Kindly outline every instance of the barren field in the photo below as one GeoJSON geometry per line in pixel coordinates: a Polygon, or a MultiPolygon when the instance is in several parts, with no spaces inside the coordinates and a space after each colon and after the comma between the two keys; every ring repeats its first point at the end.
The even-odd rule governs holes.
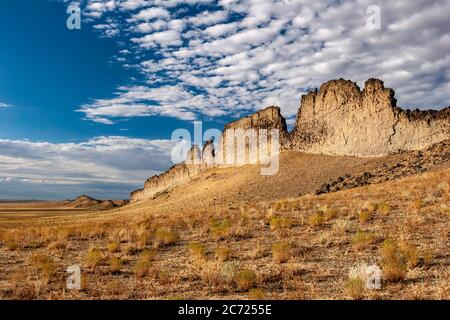
{"type": "MultiPolygon", "coordinates": [[[[0,203],[0,299],[222,299],[450,299],[450,222],[450,169],[447,163],[427,172],[391,181],[320,195],[307,194],[283,199],[247,200],[237,192],[231,195],[231,188],[219,176],[224,175],[230,184],[231,171],[213,171],[209,179],[216,179],[224,192],[221,198],[214,193],[186,192],[196,187],[199,191],[206,186],[201,181],[182,187],[155,199],[106,211],[66,209],[55,203],[0,203]],[[349,277],[349,270],[362,264],[376,264],[383,272],[381,290],[366,290],[355,277],[349,277]],[[65,283],[67,277],[66,268],[78,264],[83,272],[81,290],[67,290],[65,283]]],[[[295,184],[296,180],[286,180],[288,184],[295,184]]],[[[285,188],[286,192],[292,192],[292,188],[285,188]]],[[[260,191],[270,194],[270,189],[260,191]]]]}

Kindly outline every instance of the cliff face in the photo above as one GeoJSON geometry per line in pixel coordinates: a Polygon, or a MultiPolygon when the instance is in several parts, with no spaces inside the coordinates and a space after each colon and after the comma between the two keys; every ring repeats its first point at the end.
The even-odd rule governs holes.
{"type": "Polygon", "coordinates": [[[268,142],[268,154],[273,157],[274,136],[269,133],[275,129],[282,150],[292,150],[319,154],[359,156],[366,157],[381,156],[402,150],[416,150],[425,148],[433,144],[450,138],[450,107],[437,111],[403,110],[397,107],[393,89],[385,88],[382,81],[370,78],[362,91],[354,82],[341,79],[324,83],[319,89],[302,96],[295,126],[291,132],[287,132],[286,121],[282,116],[278,107],[269,107],[244,118],[230,123],[225,126],[216,151],[212,141],[207,141],[202,150],[194,145],[188,154],[186,162],[174,166],[160,175],[149,178],[146,182],[144,188],[131,193],[131,202],[150,198],[167,189],[184,183],[213,166],[229,166],[263,162],[260,155],[267,152],[260,152],[264,141],[268,142]],[[237,158],[239,148],[244,157],[237,158]]]}
{"type": "MultiPolygon", "coordinates": [[[[145,182],[144,188],[132,192],[130,201],[133,202],[151,198],[168,189],[185,183],[202,172],[211,167],[218,166],[232,166],[247,163],[259,163],[258,153],[259,149],[259,144],[252,148],[248,139],[241,139],[243,132],[249,132],[248,129],[252,129],[259,143],[259,135],[264,130],[269,130],[274,129],[279,132],[280,138],[285,140],[288,134],[285,120],[282,116],[278,107],[270,107],[257,112],[252,115],[230,123],[226,125],[222,133],[222,140],[218,143],[218,147],[216,151],[213,140],[208,140],[203,147],[202,152],[197,145],[193,145],[187,154],[185,162],[173,166],[168,170],[162,174],[151,177],[145,182]],[[243,147],[245,150],[245,159],[240,164],[237,155],[237,151],[240,141],[243,142],[243,147]],[[251,152],[256,150],[256,156],[251,152]]],[[[271,135],[268,133],[267,141],[271,142],[271,135]]],[[[270,155],[270,149],[267,153],[270,155]]]]}
{"type": "Polygon", "coordinates": [[[385,88],[382,81],[375,79],[366,80],[365,87],[362,92],[355,83],[341,79],[330,81],[322,85],[318,91],[311,92],[302,97],[301,106],[298,113],[295,129],[291,133],[288,149],[314,153],[341,155],[370,156],[380,156],[401,150],[411,150],[424,148],[432,144],[450,138],[450,108],[439,111],[404,111],[396,106],[396,100],[392,89],[385,88]]]}
{"type": "Polygon", "coordinates": [[[280,108],[272,106],[257,112],[251,115],[225,125],[215,158],[215,163],[219,165],[234,165],[264,162],[262,157],[271,155],[271,147],[276,138],[280,144],[285,144],[288,133],[285,119],[281,116],[280,108]],[[263,144],[266,144],[267,150],[263,150],[263,144]],[[274,137],[273,133],[277,133],[277,137],[274,137]]]}

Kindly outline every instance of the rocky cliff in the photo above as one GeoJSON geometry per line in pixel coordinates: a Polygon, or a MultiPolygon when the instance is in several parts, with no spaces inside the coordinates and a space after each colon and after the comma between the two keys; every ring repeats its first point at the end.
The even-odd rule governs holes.
{"type": "Polygon", "coordinates": [[[289,150],[320,154],[368,157],[381,156],[404,150],[419,150],[450,138],[450,107],[437,111],[404,110],[397,107],[393,89],[386,88],[381,80],[369,79],[362,90],[352,81],[341,79],[324,83],[319,90],[312,91],[302,97],[294,129],[288,133],[285,120],[282,116],[278,107],[269,107],[244,118],[230,123],[225,126],[216,151],[213,141],[207,141],[201,152],[199,147],[194,145],[188,154],[186,162],[174,166],[160,175],[149,178],[146,182],[144,188],[131,193],[131,202],[150,198],[172,187],[185,183],[200,173],[213,166],[234,165],[262,162],[260,150],[263,141],[267,141],[269,146],[268,154],[273,155],[270,146],[274,146],[275,137],[270,135],[270,130],[275,130],[282,150],[289,150]],[[243,156],[239,159],[239,147],[243,156]]]}
{"type": "Polygon", "coordinates": [[[302,97],[295,127],[290,137],[288,149],[314,153],[320,153],[338,155],[371,156],[381,156],[401,150],[410,150],[421,149],[450,137],[450,107],[439,111],[406,111],[397,107],[393,89],[385,88],[382,81],[375,79],[369,79],[362,90],[353,82],[341,79],[330,81],[322,85],[318,91],[312,91],[302,97]]]}

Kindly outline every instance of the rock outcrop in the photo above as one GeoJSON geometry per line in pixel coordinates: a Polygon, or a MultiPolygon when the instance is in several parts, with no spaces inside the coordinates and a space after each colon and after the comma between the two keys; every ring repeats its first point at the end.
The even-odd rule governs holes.
{"type": "Polygon", "coordinates": [[[82,195],[72,200],[67,200],[59,202],[59,204],[67,208],[76,209],[104,210],[110,209],[124,205],[129,202],[126,200],[98,200],[86,195],[82,195]]]}
{"type": "Polygon", "coordinates": [[[291,134],[288,149],[314,153],[338,155],[371,156],[381,156],[401,150],[410,150],[421,149],[450,137],[450,107],[440,111],[406,111],[396,107],[396,100],[392,89],[385,88],[382,81],[375,79],[368,79],[362,92],[354,82],[341,79],[330,81],[322,85],[319,90],[313,91],[302,97],[301,106],[299,110],[295,127],[291,134]]]}
{"type": "Polygon", "coordinates": [[[214,141],[208,140],[200,152],[200,146],[194,145],[189,152],[185,162],[174,166],[164,173],[150,178],[146,182],[144,188],[131,193],[131,202],[154,197],[168,189],[184,183],[213,166],[225,166],[264,162],[261,155],[274,156],[274,140],[280,145],[281,150],[288,150],[319,154],[371,157],[382,156],[401,151],[424,149],[444,140],[450,139],[450,107],[437,111],[404,110],[397,107],[393,89],[385,88],[383,81],[376,79],[369,79],[362,90],[352,81],[341,79],[324,83],[319,90],[312,91],[302,97],[294,129],[288,132],[285,120],[282,116],[278,107],[269,107],[246,117],[227,124],[224,128],[221,139],[217,144],[218,148],[214,149],[214,141]],[[268,144],[268,150],[261,151],[265,140],[268,144]],[[277,136],[271,136],[269,131],[275,131],[277,136]]]}

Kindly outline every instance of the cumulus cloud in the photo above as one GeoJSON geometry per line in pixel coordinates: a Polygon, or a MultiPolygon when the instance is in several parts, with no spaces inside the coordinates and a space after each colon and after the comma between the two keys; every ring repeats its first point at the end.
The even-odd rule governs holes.
{"type": "Polygon", "coordinates": [[[220,115],[239,116],[243,110],[256,110],[271,104],[278,104],[292,123],[302,94],[328,80],[341,77],[354,80],[361,86],[366,78],[377,77],[385,81],[386,85],[395,89],[400,107],[438,108],[449,105],[450,53],[450,25],[448,21],[450,2],[445,0],[430,0],[375,2],[368,0],[348,0],[344,1],[324,0],[311,1],[301,0],[290,1],[268,0],[195,0],[115,1],[115,7],[108,1],[95,0],[101,4],[90,1],[86,8],[87,12],[101,12],[96,19],[96,24],[104,24],[106,19],[118,19],[117,11],[121,13],[118,28],[127,31],[127,49],[139,56],[136,66],[143,78],[139,86],[131,85],[121,88],[111,99],[96,99],[80,108],[90,120],[112,124],[116,119],[142,116],[167,115],[183,119],[220,115]],[[367,28],[367,22],[371,13],[366,10],[373,5],[378,5],[381,13],[381,29],[367,28]],[[161,85],[164,93],[159,97],[161,85]]]}
{"type": "Polygon", "coordinates": [[[4,103],[0,102],[0,108],[7,108],[11,107],[11,105],[4,103]]]}
{"type": "Polygon", "coordinates": [[[164,170],[171,161],[170,153],[175,143],[169,140],[155,140],[137,139],[115,136],[99,137],[81,143],[62,143],[34,142],[23,140],[0,140],[0,195],[4,198],[10,196],[15,198],[19,195],[24,195],[28,192],[35,197],[52,198],[53,192],[55,197],[73,197],[79,194],[92,191],[94,196],[103,197],[127,197],[130,191],[136,188],[141,187],[146,178],[164,170]]]}

